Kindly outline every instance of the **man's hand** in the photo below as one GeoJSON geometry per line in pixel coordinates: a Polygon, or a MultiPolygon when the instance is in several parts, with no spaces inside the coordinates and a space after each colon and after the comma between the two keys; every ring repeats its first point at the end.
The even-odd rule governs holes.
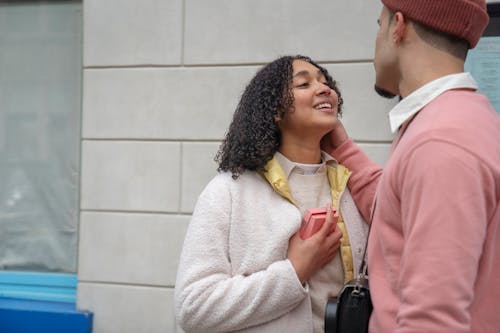
{"type": "Polygon", "coordinates": [[[321,149],[326,152],[330,154],[349,138],[349,137],[343,125],[339,119],[335,128],[324,136],[321,141],[321,149]]]}

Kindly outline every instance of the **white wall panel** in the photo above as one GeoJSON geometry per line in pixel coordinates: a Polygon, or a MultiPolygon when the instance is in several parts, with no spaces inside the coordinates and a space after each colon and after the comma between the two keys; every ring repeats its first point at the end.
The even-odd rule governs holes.
{"type": "Polygon", "coordinates": [[[182,0],[149,0],[133,1],[111,0],[83,0],[84,14],[84,66],[137,65],[152,64],[157,65],[180,64],[181,60],[182,38],[182,0]]]}
{"type": "Polygon", "coordinates": [[[288,54],[303,53],[321,61],[368,59],[373,57],[374,40],[377,29],[377,20],[381,7],[381,1],[343,0],[312,0],[308,1],[286,0],[259,0],[245,1],[223,0],[186,0],[185,21],[184,62],[188,64],[212,64],[268,62],[279,55],[288,54]]]}
{"type": "Polygon", "coordinates": [[[189,220],[188,216],[154,214],[110,213],[94,212],[82,212],[80,220],[79,264],[79,280],[165,286],[174,286],[176,277],[176,272],[183,241],[189,220]]]}
{"type": "MultiPolygon", "coordinates": [[[[85,74],[84,90],[83,138],[125,138],[184,139],[222,139],[231,119],[232,115],[246,84],[261,66],[229,67],[214,68],[154,69],[131,69],[87,70],[85,74]]],[[[387,113],[397,101],[383,99],[374,92],[373,87],[375,76],[372,63],[331,64],[325,66],[339,83],[344,99],[345,116],[343,120],[350,134],[357,140],[390,140],[392,136],[389,129],[387,113]]]]}
{"type": "Polygon", "coordinates": [[[182,143],[182,181],[181,185],[182,189],[181,206],[181,211],[191,213],[201,192],[208,183],[216,174],[217,165],[214,160],[214,158],[219,148],[220,142],[215,143],[209,142],[189,143],[182,143]]]}
{"type": "Polygon", "coordinates": [[[379,164],[383,167],[387,161],[389,156],[390,150],[390,145],[388,144],[380,144],[362,143],[358,143],[359,147],[368,155],[370,159],[379,164]]]}
{"type": "Polygon", "coordinates": [[[81,206],[83,210],[89,209],[108,210],[178,212],[179,207],[180,165],[180,143],[148,142],[84,141],[82,145],[82,159],[81,206]]]}
{"type": "Polygon", "coordinates": [[[78,301],[77,305],[78,309],[84,309],[94,311],[93,324],[93,333],[161,333],[176,332],[176,327],[174,316],[173,293],[173,289],[169,288],[164,288],[140,286],[100,284],[80,282],[78,286],[78,301]]]}
{"type": "Polygon", "coordinates": [[[160,139],[221,139],[230,123],[234,110],[246,84],[255,73],[256,67],[209,67],[205,68],[173,68],[86,70],[84,84],[83,138],[137,138],[160,139]]]}

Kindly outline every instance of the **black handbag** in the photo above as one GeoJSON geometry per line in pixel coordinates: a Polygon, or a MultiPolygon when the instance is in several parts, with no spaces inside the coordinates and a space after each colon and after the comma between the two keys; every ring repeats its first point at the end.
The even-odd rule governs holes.
{"type": "MultiPolygon", "coordinates": [[[[368,333],[369,320],[373,309],[369,287],[366,259],[368,240],[367,236],[363,257],[359,270],[359,274],[355,279],[351,280],[345,284],[336,298],[330,298],[327,303],[325,313],[325,333],[368,333]]],[[[373,219],[374,204],[370,221],[373,219]]]]}
{"type": "Polygon", "coordinates": [[[332,298],[328,300],[325,313],[325,333],[363,333],[368,332],[369,319],[373,308],[368,283],[368,279],[361,275],[345,284],[340,293],[338,298],[332,298]]]}

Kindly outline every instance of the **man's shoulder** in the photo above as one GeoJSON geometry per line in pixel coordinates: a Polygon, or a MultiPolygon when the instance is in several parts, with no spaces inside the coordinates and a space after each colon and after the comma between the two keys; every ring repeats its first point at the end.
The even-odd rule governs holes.
{"type": "Polygon", "coordinates": [[[474,158],[478,158],[489,164],[500,163],[500,156],[498,148],[498,143],[500,136],[500,115],[493,109],[485,96],[470,90],[451,90],[442,94],[426,106],[417,114],[408,127],[400,143],[404,149],[397,147],[398,155],[405,159],[417,149],[422,152],[432,150],[442,151],[450,149],[460,151],[462,156],[469,155],[474,158]]]}
{"type": "Polygon", "coordinates": [[[453,119],[456,121],[469,121],[474,118],[477,121],[483,121],[498,115],[493,108],[486,96],[473,90],[463,89],[453,89],[445,92],[438,96],[425,107],[422,109],[422,113],[438,120],[442,118],[447,119],[453,119]]]}
{"type": "Polygon", "coordinates": [[[429,137],[455,139],[455,135],[457,139],[463,137],[475,141],[470,136],[476,137],[481,140],[494,136],[498,138],[500,134],[500,115],[493,109],[486,96],[470,90],[451,90],[442,94],[422,109],[416,116],[412,124],[412,132],[426,135],[429,137]]]}

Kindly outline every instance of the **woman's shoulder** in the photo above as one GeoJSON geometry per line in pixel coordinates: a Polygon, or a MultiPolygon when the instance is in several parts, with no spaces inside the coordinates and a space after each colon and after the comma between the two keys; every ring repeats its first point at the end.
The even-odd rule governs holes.
{"type": "Polygon", "coordinates": [[[220,205],[228,204],[236,200],[240,200],[245,196],[252,193],[254,194],[262,192],[263,188],[259,183],[262,183],[262,177],[256,172],[249,171],[242,174],[234,180],[231,172],[220,172],[212,178],[201,192],[197,200],[197,206],[202,206],[206,205],[211,206],[215,204],[220,205]]]}
{"type": "Polygon", "coordinates": [[[210,180],[205,189],[206,190],[220,190],[224,188],[229,189],[231,188],[236,189],[248,186],[253,183],[262,183],[262,178],[257,172],[253,171],[246,171],[241,174],[235,179],[230,171],[224,171],[217,174],[210,180]]]}

